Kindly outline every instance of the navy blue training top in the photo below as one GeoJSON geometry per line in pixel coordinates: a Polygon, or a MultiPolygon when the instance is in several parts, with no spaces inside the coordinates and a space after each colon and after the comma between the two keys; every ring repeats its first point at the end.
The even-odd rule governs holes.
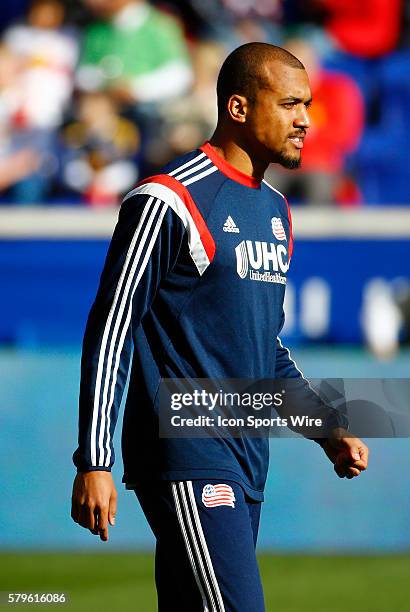
{"type": "Polygon", "coordinates": [[[291,219],[286,198],[264,181],[260,182],[226,163],[207,142],[203,147],[176,159],[159,174],[142,182],[125,197],[108,252],[97,295],[89,315],[83,344],[80,398],[79,445],[74,454],[74,462],[79,471],[98,470],[109,471],[114,461],[113,436],[133,348],[133,357],[122,431],[124,482],[130,487],[138,481],[149,479],[179,480],[201,478],[219,478],[239,482],[253,499],[262,500],[268,465],[268,442],[266,438],[163,439],[158,436],[158,391],[161,378],[249,378],[260,379],[300,377],[300,372],[278,337],[284,321],[283,306],[286,280],[292,249],[291,219]]]}

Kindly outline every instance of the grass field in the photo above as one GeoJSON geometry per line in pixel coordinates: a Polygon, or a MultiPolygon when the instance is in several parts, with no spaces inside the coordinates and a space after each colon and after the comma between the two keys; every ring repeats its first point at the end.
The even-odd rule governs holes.
{"type": "MultiPolygon", "coordinates": [[[[344,612],[352,608],[361,612],[404,612],[410,610],[410,555],[369,557],[365,556],[338,557],[326,556],[260,555],[260,563],[266,598],[267,612],[344,612]]],[[[68,592],[69,601],[67,605],[49,605],[45,608],[79,611],[112,610],[123,612],[150,612],[156,610],[153,582],[153,557],[147,554],[119,553],[109,555],[56,553],[28,554],[2,553],[0,557],[0,591],[29,592],[68,592]]],[[[27,605],[17,607],[25,609],[44,609],[44,605],[27,605]]],[[[177,612],[178,607],[170,602],[170,610],[177,612]]]]}

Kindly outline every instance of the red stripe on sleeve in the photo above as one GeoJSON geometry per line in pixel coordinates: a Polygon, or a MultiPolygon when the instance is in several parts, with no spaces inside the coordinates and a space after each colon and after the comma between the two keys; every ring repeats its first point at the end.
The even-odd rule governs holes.
{"type": "Polygon", "coordinates": [[[186,187],[173,177],[165,174],[161,174],[146,178],[138,183],[136,187],[149,183],[158,183],[167,187],[176,193],[184,203],[192,218],[199,233],[201,241],[210,262],[212,262],[214,258],[216,249],[214,240],[200,212],[186,187]]]}

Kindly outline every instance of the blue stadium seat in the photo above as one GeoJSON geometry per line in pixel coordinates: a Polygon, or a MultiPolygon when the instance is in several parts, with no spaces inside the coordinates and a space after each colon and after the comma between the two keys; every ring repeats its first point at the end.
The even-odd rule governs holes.
{"type": "Polygon", "coordinates": [[[407,130],[408,116],[410,105],[410,52],[398,52],[385,58],[378,63],[378,73],[375,77],[379,91],[379,118],[378,123],[367,128],[359,148],[350,161],[353,167],[366,203],[375,204],[410,205],[410,186],[409,182],[410,168],[410,163],[407,151],[408,143],[407,130]]]}

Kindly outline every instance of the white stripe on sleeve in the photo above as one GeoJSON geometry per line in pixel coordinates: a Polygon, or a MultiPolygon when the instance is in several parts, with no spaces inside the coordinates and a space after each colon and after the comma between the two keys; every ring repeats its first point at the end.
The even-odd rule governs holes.
{"type": "Polygon", "coordinates": [[[203,151],[202,153],[195,157],[189,161],[178,167],[172,171],[168,173],[170,175],[168,176],[173,176],[177,174],[181,171],[191,166],[196,163],[201,159],[205,157],[206,155],[203,151]]]}
{"type": "MultiPolygon", "coordinates": [[[[160,204],[158,199],[153,207],[154,196],[150,196],[146,203],[130,244],[127,253],[120,277],[117,284],[113,300],[105,325],[99,353],[94,395],[93,413],[91,431],[91,464],[97,466],[97,428],[101,416],[99,443],[100,441],[100,454],[102,447],[102,439],[105,427],[105,407],[108,381],[111,373],[111,360],[116,340],[116,333],[122,316],[124,296],[127,296],[134,271],[147,238],[148,233],[160,204]],[[108,347],[109,357],[105,371],[104,364],[107,351],[107,347],[113,321],[115,326],[115,332],[108,347]],[[141,241],[138,245],[136,253],[134,251],[142,231],[141,241]],[[121,305],[116,316],[117,306],[121,298],[121,305]],[[131,281],[129,270],[131,264],[131,281]],[[150,210],[151,214],[147,220],[150,210]]],[[[98,465],[104,465],[101,455],[98,465]]]]}
{"type": "MultiPolygon", "coordinates": [[[[116,352],[110,391],[109,401],[107,407],[107,434],[106,446],[107,454],[105,463],[105,467],[109,467],[111,456],[110,439],[110,416],[115,394],[115,390],[120,359],[125,337],[131,321],[133,297],[140,280],[145,270],[162,224],[162,222],[168,208],[167,203],[162,205],[161,211],[155,226],[143,260],[138,272],[133,286],[131,292],[126,319],[123,325],[119,342],[116,352]]],[[[121,320],[127,301],[125,293],[120,308],[121,311],[118,315],[118,320],[121,320]]],[[[132,269],[130,274],[130,278],[134,277],[136,267],[136,263],[132,269]]],[[[116,335],[112,342],[112,347],[115,347],[116,335]]],[[[102,451],[102,459],[104,456],[104,451],[102,451]]],[[[151,214],[154,216],[156,211],[151,214]]],[[[119,330],[117,329],[114,334],[119,330]]]]}
{"type": "Polygon", "coordinates": [[[207,159],[193,167],[186,170],[180,174],[178,174],[174,177],[178,180],[181,181],[181,179],[193,174],[194,173],[211,164],[212,164],[211,159],[207,159]]]}
{"type": "Polygon", "coordinates": [[[204,178],[204,177],[209,175],[213,173],[214,172],[218,171],[218,168],[216,166],[212,166],[211,168],[193,177],[182,182],[183,185],[186,186],[204,178]]]}

